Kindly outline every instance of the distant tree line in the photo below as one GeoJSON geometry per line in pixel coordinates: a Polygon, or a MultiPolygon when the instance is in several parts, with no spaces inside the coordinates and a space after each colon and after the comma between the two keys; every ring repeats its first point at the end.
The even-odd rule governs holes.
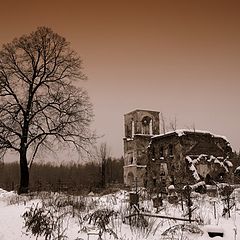
{"type": "MultiPolygon", "coordinates": [[[[34,163],[30,170],[30,183],[29,187],[31,191],[66,191],[71,193],[94,192],[101,190],[102,186],[102,164],[94,162],[89,162],[85,164],[77,164],[54,166],[50,163],[44,164],[34,163]]],[[[19,176],[20,172],[19,167],[19,163],[13,162],[14,163],[1,164],[0,169],[0,188],[8,190],[17,190],[19,186],[19,176]]],[[[114,159],[110,157],[106,159],[104,168],[105,170],[105,186],[117,186],[123,184],[123,158],[119,159],[114,159]]]]}

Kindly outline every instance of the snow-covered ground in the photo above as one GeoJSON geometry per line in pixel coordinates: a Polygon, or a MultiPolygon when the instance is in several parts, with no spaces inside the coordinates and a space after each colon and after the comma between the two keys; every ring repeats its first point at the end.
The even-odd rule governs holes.
{"type": "MultiPolygon", "coordinates": [[[[212,239],[217,240],[240,240],[240,191],[234,191],[235,200],[232,200],[231,204],[235,203],[231,210],[231,217],[226,216],[222,216],[224,206],[223,201],[219,198],[215,198],[204,195],[194,194],[193,199],[193,207],[194,209],[192,219],[199,221],[189,224],[189,222],[153,217],[136,217],[138,225],[129,225],[129,221],[124,217],[134,212],[130,210],[128,201],[129,197],[129,193],[121,190],[116,193],[103,196],[96,196],[76,197],[56,194],[42,193],[38,195],[26,196],[19,196],[13,192],[8,192],[0,189],[0,240],[36,239],[36,236],[31,235],[24,226],[23,214],[31,208],[35,209],[43,207],[47,211],[52,211],[55,221],[59,223],[58,233],[62,233],[67,237],[61,239],[80,240],[93,240],[98,239],[98,234],[100,229],[104,229],[102,239],[111,240],[117,238],[123,240],[171,240],[179,239],[184,240],[208,240],[212,239]],[[213,238],[209,237],[208,232],[218,232],[223,232],[223,237],[218,236],[213,238]],[[72,202],[78,207],[75,209],[70,207],[72,202]],[[103,216],[109,216],[109,222],[103,216]],[[102,220],[106,225],[102,226],[102,220]],[[64,221],[57,221],[60,219],[64,221]]],[[[158,209],[154,208],[151,200],[149,200],[147,195],[143,193],[140,199],[140,210],[148,215],[163,216],[182,218],[187,218],[186,214],[187,209],[184,205],[184,212],[181,204],[171,204],[164,200],[163,206],[158,209]]],[[[39,240],[45,239],[44,236],[38,236],[39,240]]]]}

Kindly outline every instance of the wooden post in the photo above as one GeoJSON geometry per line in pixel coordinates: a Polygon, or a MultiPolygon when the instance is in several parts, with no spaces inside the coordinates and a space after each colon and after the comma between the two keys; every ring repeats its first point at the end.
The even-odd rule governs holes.
{"type": "Polygon", "coordinates": [[[230,218],[230,194],[227,194],[227,206],[229,218],[230,218]]]}
{"type": "Polygon", "coordinates": [[[137,181],[138,181],[136,176],[135,181],[136,193],[137,195],[137,189],[138,185],[137,187],[137,181]]]}
{"type": "Polygon", "coordinates": [[[183,192],[181,190],[181,205],[182,211],[184,211],[183,198],[183,192]]]}
{"type": "Polygon", "coordinates": [[[191,205],[192,207],[191,194],[191,188],[188,184],[184,189],[184,193],[186,200],[186,204],[188,208],[188,210],[189,222],[191,223],[192,212],[191,205]]]}
{"type": "Polygon", "coordinates": [[[216,220],[216,202],[214,200],[213,204],[214,208],[214,217],[216,220]]]}
{"type": "MultiPolygon", "coordinates": [[[[168,216],[164,216],[156,214],[152,214],[139,211],[138,213],[131,214],[127,216],[125,216],[125,218],[129,218],[139,215],[150,217],[160,218],[167,219],[175,220],[184,221],[189,221],[189,219],[184,218],[180,218],[168,216]]],[[[194,221],[196,221],[198,220],[191,219],[192,223],[194,221]]]]}

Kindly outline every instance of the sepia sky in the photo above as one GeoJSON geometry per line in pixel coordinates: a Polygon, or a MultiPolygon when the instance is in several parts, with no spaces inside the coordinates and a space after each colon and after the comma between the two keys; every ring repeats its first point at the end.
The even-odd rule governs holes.
{"type": "Polygon", "coordinates": [[[210,131],[217,134],[226,136],[230,142],[234,150],[240,150],[240,13],[240,2],[229,0],[187,0],[144,0],[123,0],[119,1],[115,0],[69,0],[13,1],[9,0],[1,3],[0,26],[0,44],[9,42],[25,33],[29,33],[39,26],[48,26],[71,42],[71,47],[77,51],[83,59],[84,71],[88,76],[88,81],[79,84],[87,89],[94,107],[95,119],[93,126],[97,131],[98,135],[105,135],[99,141],[106,142],[110,146],[112,155],[116,157],[123,155],[123,114],[136,109],[147,109],[159,111],[163,113],[167,121],[176,117],[178,128],[193,128],[210,131]]]}

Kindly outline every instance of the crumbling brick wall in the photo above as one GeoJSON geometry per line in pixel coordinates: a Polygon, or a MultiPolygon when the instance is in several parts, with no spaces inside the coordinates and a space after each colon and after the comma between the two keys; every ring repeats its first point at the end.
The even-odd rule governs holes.
{"type": "Polygon", "coordinates": [[[223,138],[213,135],[209,133],[188,131],[178,132],[174,132],[158,136],[152,138],[148,151],[147,180],[147,184],[149,187],[153,187],[160,182],[164,182],[166,186],[173,184],[179,186],[197,182],[201,180],[205,180],[208,173],[208,178],[218,181],[229,181],[231,178],[231,164],[227,161],[232,152],[231,148],[228,142],[223,138]],[[164,164],[168,167],[164,178],[158,173],[159,167],[164,164]],[[203,157],[197,161],[199,156],[203,157]]]}

